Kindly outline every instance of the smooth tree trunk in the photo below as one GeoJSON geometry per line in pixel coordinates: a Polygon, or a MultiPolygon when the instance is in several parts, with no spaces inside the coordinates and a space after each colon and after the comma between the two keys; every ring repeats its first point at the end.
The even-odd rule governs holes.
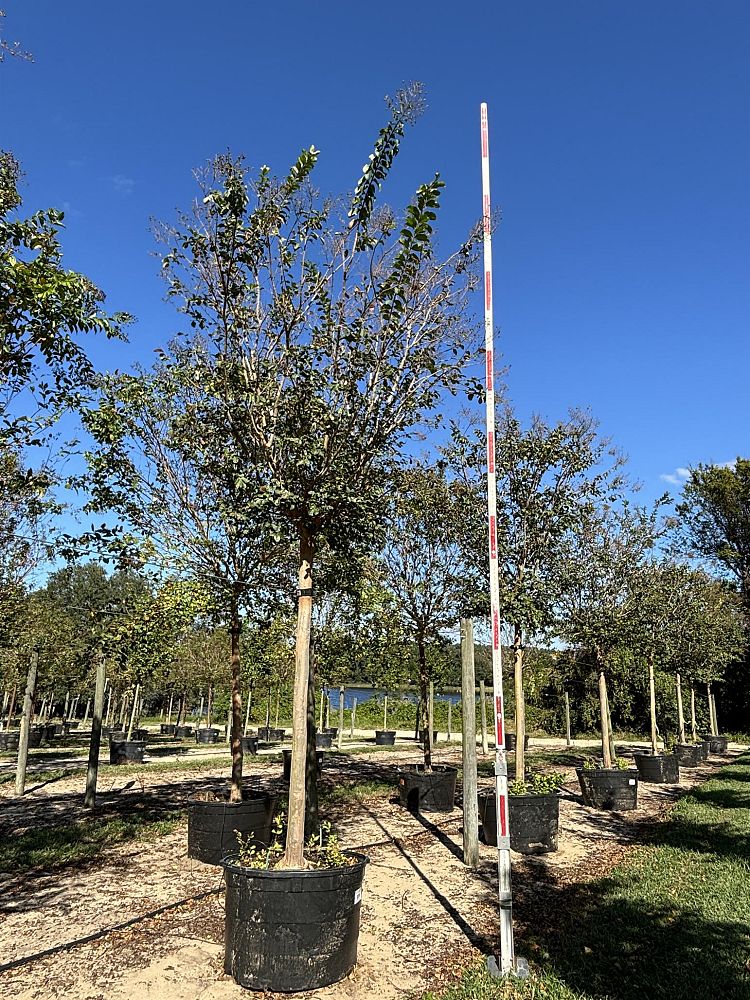
{"type": "Polygon", "coordinates": [[[68,716],[70,701],[70,693],[69,688],[66,692],[64,707],[63,712],[63,720],[67,720],[68,716]]]}
{"type": "Polygon", "coordinates": [[[716,698],[715,693],[712,692],[710,699],[710,704],[712,716],[714,730],[713,735],[719,735],[719,729],[717,712],[716,705],[716,698]]]}
{"type": "Polygon", "coordinates": [[[608,693],[608,689],[605,689],[605,694],[607,718],[608,735],[609,739],[610,755],[613,767],[617,765],[617,757],[612,719],[608,693]]]}
{"type": "Polygon", "coordinates": [[[478,828],[477,777],[475,675],[473,634],[473,623],[471,619],[462,619],[460,625],[461,644],[462,724],[463,809],[463,856],[464,864],[472,869],[477,867],[479,862],[478,828]]]}
{"type": "Polygon", "coordinates": [[[305,774],[307,753],[308,707],[308,692],[310,668],[310,650],[313,586],[314,545],[309,533],[304,527],[300,529],[299,548],[298,593],[298,608],[295,644],[295,676],[293,694],[293,718],[292,751],[289,787],[289,809],[286,847],[283,865],[288,868],[304,868],[305,807],[306,801],[305,774]]]}
{"type": "Polygon", "coordinates": [[[384,696],[383,719],[383,730],[387,732],[388,701],[388,697],[387,692],[384,696]]]}
{"type": "Polygon", "coordinates": [[[425,771],[432,771],[432,733],[429,715],[429,679],[427,669],[425,644],[420,636],[417,641],[419,673],[420,677],[420,695],[421,717],[419,713],[417,722],[418,730],[426,730],[423,748],[425,771]]]}
{"type": "Polygon", "coordinates": [[[319,704],[318,723],[318,731],[322,733],[324,730],[324,725],[325,721],[324,717],[325,709],[325,692],[323,688],[321,688],[319,704]]]}
{"type": "Polygon", "coordinates": [[[695,689],[693,684],[691,684],[690,692],[691,696],[691,732],[693,742],[697,741],[697,730],[696,707],[696,702],[695,689]]]}
{"type": "Polygon", "coordinates": [[[430,679],[429,686],[428,719],[428,738],[430,742],[431,751],[433,748],[433,739],[435,727],[434,718],[434,706],[435,702],[434,695],[434,682],[430,679]]]}
{"type": "Polygon", "coordinates": [[[350,736],[354,739],[355,732],[356,712],[357,704],[357,700],[355,696],[353,699],[351,712],[350,715],[350,736]]]}
{"type": "Polygon", "coordinates": [[[676,695],[678,715],[678,744],[685,744],[686,740],[685,726],[681,682],[681,677],[678,671],[675,678],[676,684],[676,695]]]}
{"type": "Polygon", "coordinates": [[[100,649],[96,657],[96,672],[94,702],[91,734],[90,741],[84,800],[84,807],[91,808],[95,807],[98,775],[98,767],[101,739],[102,722],[104,703],[104,692],[106,684],[106,661],[103,653],[100,649]]]}
{"type": "Polygon", "coordinates": [[[10,696],[7,718],[6,728],[10,728],[11,723],[15,710],[17,691],[17,685],[14,685],[10,696]]]}
{"type": "Polygon", "coordinates": [[[89,714],[91,706],[91,698],[87,698],[86,706],[83,721],[83,727],[85,727],[88,721],[89,714]]]}
{"type": "Polygon", "coordinates": [[[480,680],[480,707],[481,729],[481,748],[483,756],[487,756],[489,751],[488,742],[487,708],[486,699],[485,680],[480,680]]]}
{"type": "Polygon", "coordinates": [[[29,735],[33,712],[34,695],[36,686],[39,655],[38,649],[34,648],[31,654],[24,696],[20,728],[16,775],[15,780],[15,794],[20,796],[24,794],[28,752],[29,735]]]}
{"type": "Polygon", "coordinates": [[[132,732],[135,724],[140,690],[140,685],[136,684],[135,690],[133,698],[132,707],[126,738],[129,742],[132,738],[132,732]]]}
{"type": "Polygon", "coordinates": [[[707,690],[707,696],[709,715],[709,719],[710,735],[718,735],[715,722],[714,714],[713,701],[710,682],[708,682],[706,686],[707,690]]]}
{"type": "Polygon", "coordinates": [[[240,641],[241,625],[236,597],[231,610],[232,619],[230,629],[231,686],[230,721],[228,728],[230,733],[232,762],[231,771],[230,801],[237,802],[242,800],[243,755],[242,742],[242,712],[240,688],[241,659],[240,654],[240,641]]]}
{"type": "Polygon", "coordinates": [[[244,727],[243,732],[246,736],[249,726],[250,712],[251,706],[251,702],[250,691],[249,689],[248,694],[245,716],[244,727]]]}
{"type": "Polygon", "coordinates": [[[170,692],[167,715],[166,722],[167,726],[171,724],[171,720],[173,704],[173,698],[174,694],[171,690],[170,692]]]}
{"type": "Polygon", "coordinates": [[[522,642],[522,634],[520,628],[514,627],[513,651],[514,659],[515,724],[516,738],[515,763],[515,780],[524,780],[525,776],[525,703],[523,681],[523,668],[524,650],[522,642]]]}
{"type": "Polygon", "coordinates": [[[570,713],[570,700],[568,691],[564,691],[565,716],[566,730],[566,747],[572,747],[570,713]]]}
{"type": "Polygon", "coordinates": [[[305,771],[305,842],[312,836],[317,835],[320,829],[319,807],[317,779],[318,775],[316,730],[315,723],[316,704],[315,697],[315,668],[314,643],[311,637],[310,669],[308,681],[308,702],[305,771]]]}
{"type": "Polygon", "coordinates": [[[609,718],[606,679],[603,668],[599,672],[598,685],[600,708],[602,757],[604,768],[612,768],[613,762],[610,747],[609,718]]]}
{"type": "Polygon", "coordinates": [[[207,727],[211,727],[213,707],[214,691],[213,686],[209,686],[208,692],[207,707],[207,719],[206,723],[207,727]]]}
{"type": "Polygon", "coordinates": [[[447,738],[450,743],[452,736],[452,702],[448,700],[447,711],[447,738]]]}
{"type": "Polygon", "coordinates": [[[201,692],[200,699],[199,709],[198,716],[198,725],[200,726],[202,723],[204,708],[204,697],[201,692]]]}
{"type": "Polygon", "coordinates": [[[339,687],[339,714],[338,737],[337,744],[339,751],[342,749],[344,721],[344,687],[339,687]]]}
{"type": "Polygon", "coordinates": [[[648,664],[649,686],[650,729],[652,753],[656,756],[658,749],[658,735],[656,713],[655,679],[653,658],[649,657],[648,664]]]}
{"type": "Polygon", "coordinates": [[[277,686],[276,693],[275,716],[275,727],[278,728],[279,727],[280,707],[280,688],[281,687],[277,686]]]}

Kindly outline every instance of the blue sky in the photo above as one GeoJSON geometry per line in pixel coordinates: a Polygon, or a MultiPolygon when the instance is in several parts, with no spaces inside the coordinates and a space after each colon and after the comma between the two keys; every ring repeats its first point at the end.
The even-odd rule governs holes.
{"type": "Polygon", "coordinates": [[[85,0],[64,4],[50,0],[6,1],[5,35],[34,52],[34,64],[9,59],[0,68],[1,145],[17,154],[26,173],[25,208],[60,206],[67,211],[66,263],[90,275],[108,294],[108,305],[137,315],[129,346],[96,345],[91,352],[99,364],[113,368],[144,360],[178,328],[178,317],[164,301],[148,220],[169,218],[195,194],[190,170],[227,147],[281,173],[303,146],[322,150],[316,181],[325,192],[351,189],[386,114],[382,96],[415,78],[426,84],[429,110],[408,137],[387,195],[402,204],[418,184],[439,170],[446,183],[440,226],[441,246],[450,251],[480,214],[479,105],[489,103],[494,206],[503,214],[494,242],[496,319],[511,399],[523,418],[535,411],[555,421],[571,406],[588,407],[627,455],[647,498],[658,494],[689,465],[747,456],[750,191],[750,4],[733,0],[569,0],[457,4],[305,2],[199,4],[188,0],[110,4],[85,0]]]}

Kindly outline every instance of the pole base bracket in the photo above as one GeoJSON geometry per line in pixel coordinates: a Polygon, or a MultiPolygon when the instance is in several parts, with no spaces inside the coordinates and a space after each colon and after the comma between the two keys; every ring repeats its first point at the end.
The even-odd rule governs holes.
{"type": "Polygon", "coordinates": [[[509,975],[514,978],[523,980],[528,978],[530,974],[528,962],[525,958],[519,957],[515,959],[514,966],[507,972],[502,972],[496,956],[492,955],[487,957],[486,968],[491,978],[496,979],[502,979],[509,975]]]}

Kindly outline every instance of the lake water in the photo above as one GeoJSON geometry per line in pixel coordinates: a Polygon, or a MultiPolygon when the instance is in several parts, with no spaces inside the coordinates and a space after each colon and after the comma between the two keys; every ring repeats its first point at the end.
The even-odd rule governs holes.
{"type": "MultiPolygon", "coordinates": [[[[355,697],[358,705],[375,697],[380,703],[387,692],[383,689],[368,688],[352,686],[344,686],[344,710],[351,710],[355,697]]],[[[388,692],[389,702],[406,701],[413,704],[417,703],[419,697],[417,691],[405,691],[401,692],[388,692]]],[[[453,705],[458,705],[461,696],[455,692],[436,692],[434,695],[435,701],[449,702],[453,705]]],[[[328,687],[326,692],[330,698],[332,709],[338,706],[338,687],[328,687]]]]}

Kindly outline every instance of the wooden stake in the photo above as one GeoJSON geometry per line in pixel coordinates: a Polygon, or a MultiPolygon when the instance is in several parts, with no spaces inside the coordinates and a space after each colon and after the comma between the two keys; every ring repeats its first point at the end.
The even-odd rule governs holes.
{"type": "Polygon", "coordinates": [[[471,619],[462,619],[460,624],[461,632],[462,696],[462,753],[463,775],[463,856],[464,864],[473,869],[477,867],[479,861],[476,738],[475,666],[474,662],[473,623],[471,619]]]}

